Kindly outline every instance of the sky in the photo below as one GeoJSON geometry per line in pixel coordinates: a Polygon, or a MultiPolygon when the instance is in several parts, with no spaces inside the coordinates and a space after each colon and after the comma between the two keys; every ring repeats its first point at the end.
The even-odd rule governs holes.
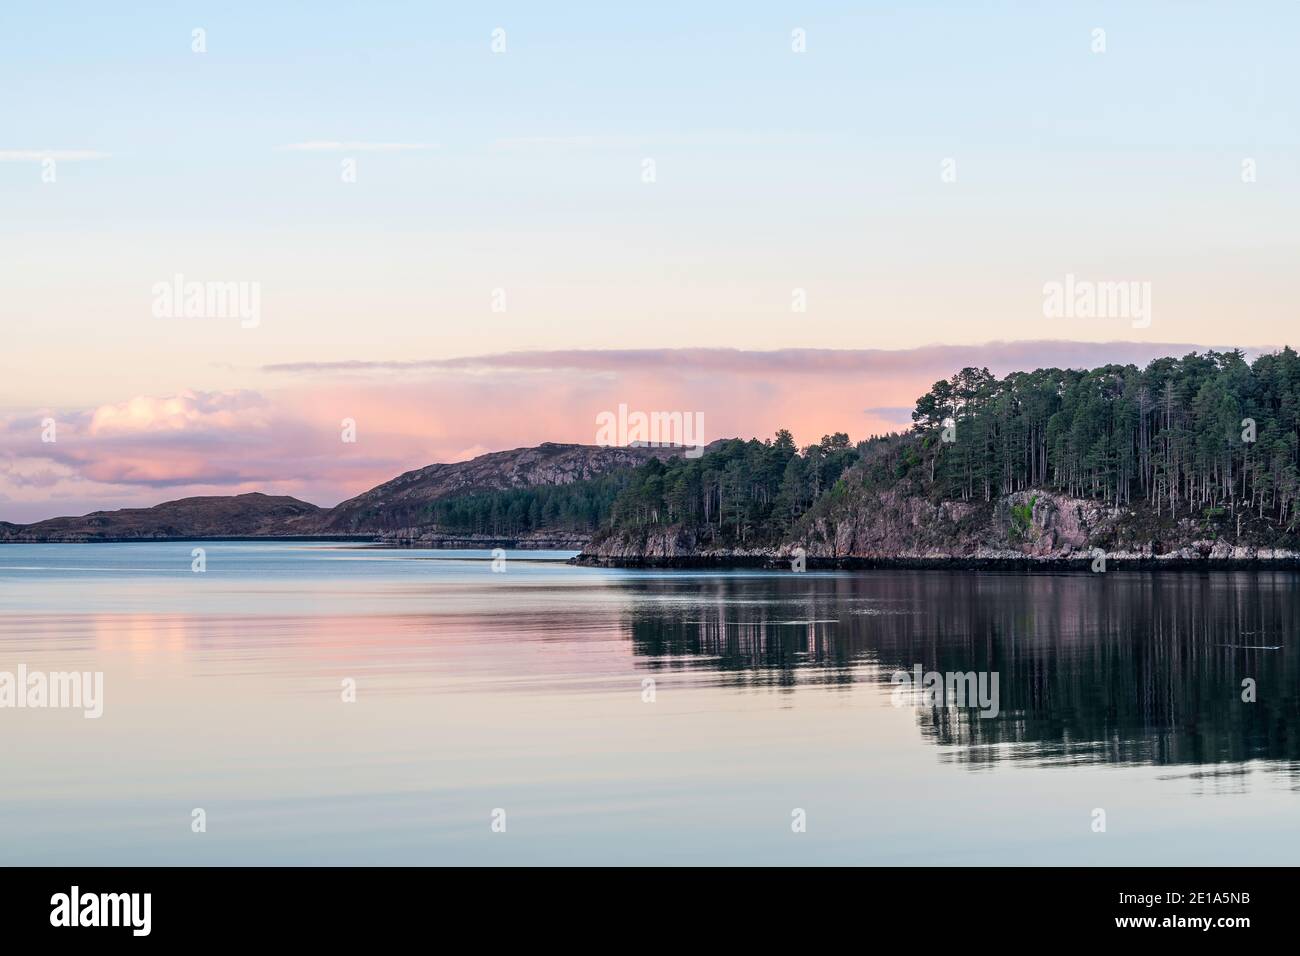
{"type": "Polygon", "coordinates": [[[330,505],[410,468],[548,440],[594,442],[596,415],[618,407],[703,413],[707,437],[766,435],[789,426],[803,443],[837,430],[857,438],[904,426],[913,399],[963,364],[1013,369],[1137,360],[1211,346],[1266,350],[1295,342],[1300,169],[1296,3],[953,3],[477,4],[395,3],[43,3],[0,6],[0,520],[22,521],[205,494],[267,490],[330,505]],[[1130,282],[1140,309],[1047,314],[1046,285],[1130,282]],[[237,287],[249,310],[167,308],[160,289],[181,283],[237,287]],[[355,421],[356,442],[341,441],[342,420],[355,421]]]}

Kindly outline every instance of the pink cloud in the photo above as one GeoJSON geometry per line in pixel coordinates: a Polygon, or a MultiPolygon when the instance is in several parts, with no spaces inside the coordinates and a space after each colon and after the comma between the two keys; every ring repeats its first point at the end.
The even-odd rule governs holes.
{"type": "Polygon", "coordinates": [[[102,405],[91,413],[87,434],[95,436],[156,432],[194,432],[206,430],[255,429],[265,428],[265,399],[257,393],[246,391],[206,393],[187,390],[177,395],[162,397],[139,396],[120,403],[102,405]]]}

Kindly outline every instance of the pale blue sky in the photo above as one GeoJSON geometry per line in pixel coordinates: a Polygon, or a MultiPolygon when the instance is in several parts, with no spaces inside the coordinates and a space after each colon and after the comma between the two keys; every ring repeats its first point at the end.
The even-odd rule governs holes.
{"type": "Polygon", "coordinates": [[[0,151],[99,150],[108,158],[59,164],[57,185],[41,184],[38,162],[0,162],[5,321],[12,369],[0,404],[106,399],[112,388],[133,393],[254,384],[244,371],[267,362],[443,357],[519,348],[720,346],[865,348],[1029,338],[1279,343],[1291,328],[1298,212],[1296,3],[766,3],[762,4],[86,3],[6,4],[0,15],[0,151]],[[179,272],[193,278],[261,281],[267,316],[255,342],[231,329],[157,328],[144,309],[151,284],[179,272]],[[1153,282],[1157,317],[1151,329],[1045,322],[1041,285],[1067,274],[1153,282]],[[311,152],[276,148],[317,140],[439,145],[435,150],[311,152]],[[508,315],[486,315],[490,289],[511,291],[508,315]],[[75,383],[55,388],[40,370],[58,360],[75,383]],[[809,314],[791,319],[790,289],[807,289],[809,314]],[[1257,160],[1259,182],[1240,183],[1242,158],[1257,160]],[[958,182],[940,183],[940,161],[957,159],[958,182]],[[358,182],[341,184],[340,162],[357,158],[358,182]],[[192,28],[207,30],[207,54],[190,52],[192,28]],[[490,53],[493,28],[506,29],[507,54],[490,53]],[[807,30],[807,53],[792,54],[790,31],[807,30]],[[656,160],[657,183],[639,181],[644,157],[656,160]],[[1091,52],[1093,27],[1106,29],[1106,53],[1091,52]],[[101,372],[105,356],[119,362],[113,382],[101,372]]]}

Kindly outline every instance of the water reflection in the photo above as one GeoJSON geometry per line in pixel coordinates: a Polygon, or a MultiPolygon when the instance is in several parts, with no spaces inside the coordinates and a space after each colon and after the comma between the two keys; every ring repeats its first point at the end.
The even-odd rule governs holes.
{"type": "Polygon", "coordinates": [[[494,573],[486,555],[210,542],[207,574],[192,574],[187,543],[0,548],[0,669],[105,671],[105,713],[95,721],[68,710],[0,709],[0,753],[7,771],[0,823],[0,863],[131,864],[725,863],[1148,863],[1193,865],[1238,861],[1245,844],[1259,862],[1290,863],[1296,852],[1296,574],[1014,576],[929,573],[665,573],[578,568],[536,554],[510,556],[508,573],[494,573]],[[999,716],[982,720],[973,708],[892,709],[890,674],[918,666],[925,670],[999,672],[999,716]],[[192,840],[188,813],[201,797],[221,839],[192,840]],[[1098,840],[1087,825],[1094,806],[1111,811],[1125,838],[1098,840]],[[511,840],[491,833],[485,813],[511,806],[511,840]],[[790,840],[790,807],[808,807],[818,824],[790,840]],[[1242,678],[1256,680],[1258,703],[1240,703],[1242,678]],[[341,700],[342,679],[356,679],[357,702],[341,700]],[[657,678],[653,707],[643,697],[646,676],[657,678]]]}
{"type": "Polygon", "coordinates": [[[998,672],[1001,712],[984,718],[974,706],[919,707],[918,729],[950,759],[978,767],[1006,760],[1046,765],[1085,764],[1215,765],[1264,759],[1278,772],[1296,776],[1300,752],[1300,673],[1296,650],[1300,576],[1290,572],[1189,573],[1078,575],[1005,575],[934,572],[878,572],[856,575],[657,577],[629,581],[637,597],[626,613],[634,652],[647,669],[706,669],[731,685],[850,684],[864,679],[888,684],[892,672],[920,667],[939,672],[998,672]],[[1254,703],[1242,701],[1250,686],[1253,680],[1254,703]]]}

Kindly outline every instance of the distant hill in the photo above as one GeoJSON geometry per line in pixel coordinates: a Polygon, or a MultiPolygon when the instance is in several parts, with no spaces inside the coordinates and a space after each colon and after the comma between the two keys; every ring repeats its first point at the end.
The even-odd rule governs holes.
{"type": "Polygon", "coordinates": [[[616,476],[629,475],[638,465],[683,455],[682,447],[614,447],[545,443],[538,446],[484,454],[466,462],[430,465],[403,474],[329,510],[289,496],[268,496],[260,493],[184,498],[151,507],[98,512],[78,517],[56,517],[24,526],[0,521],[0,542],[76,542],[186,538],[369,535],[392,540],[464,545],[515,541],[549,547],[576,547],[584,543],[604,518],[622,484],[616,476]]]}
{"type": "Polygon", "coordinates": [[[80,517],[59,517],[24,526],[5,523],[0,529],[0,539],[14,541],[78,542],[108,540],[135,540],[226,536],[235,537],[311,533],[311,525],[324,511],[317,506],[288,496],[269,496],[258,492],[233,496],[212,496],[192,497],[163,503],[153,507],[96,512],[80,517]]]}
{"type": "Polygon", "coordinates": [[[322,533],[345,533],[388,532],[428,525],[433,517],[430,506],[440,501],[504,490],[566,485],[586,481],[620,470],[630,470],[652,459],[667,459],[682,455],[681,448],[611,447],[547,442],[537,446],[485,454],[465,462],[429,465],[406,473],[340,504],[323,515],[318,530],[322,533]]]}

